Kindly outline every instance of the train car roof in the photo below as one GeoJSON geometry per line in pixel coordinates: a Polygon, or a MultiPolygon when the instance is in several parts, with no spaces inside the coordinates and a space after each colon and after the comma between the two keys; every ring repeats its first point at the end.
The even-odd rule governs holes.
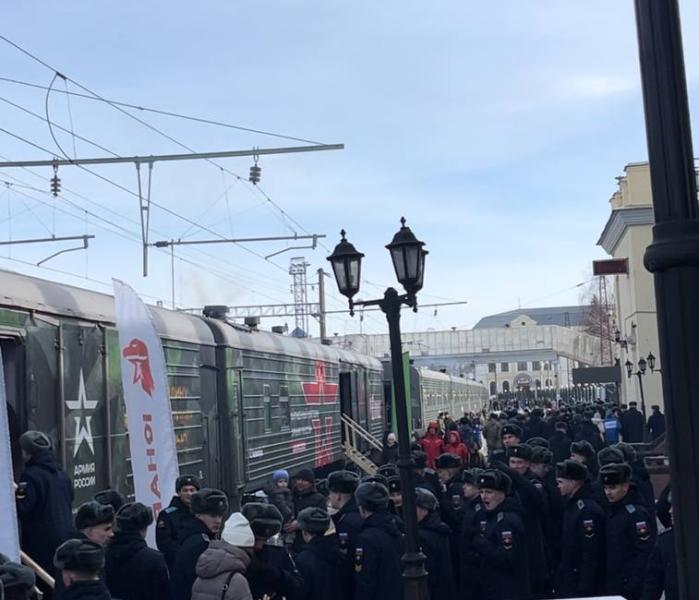
{"type": "MultiPolygon", "coordinates": [[[[0,269],[0,307],[21,308],[43,314],[59,317],[68,317],[111,324],[115,322],[113,295],[106,294],[0,269]]],[[[202,344],[214,344],[213,333],[199,317],[186,313],[148,306],[159,334],[164,338],[202,344]]]]}
{"type": "Polygon", "coordinates": [[[374,358],[348,351],[343,351],[333,346],[327,346],[311,340],[292,337],[265,331],[249,331],[239,328],[227,321],[219,319],[203,318],[209,323],[216,327],[222,332],[226,344],[234,348],[252,350],[258,352],[278,354],[331,362],[342,362],[361,365],[370,368],[381,369],[380,362],[374,358]]]}

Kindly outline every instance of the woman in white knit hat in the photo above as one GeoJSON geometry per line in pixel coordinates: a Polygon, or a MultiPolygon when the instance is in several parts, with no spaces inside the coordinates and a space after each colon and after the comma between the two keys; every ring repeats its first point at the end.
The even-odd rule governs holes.
{"type": "Polygon", "coordinates": [[[197,578],[192,589],[192,600],[253,600],[245,574],[246,570],[250,563],[255,540],[253,532],[247,519],[240,513],[233,513],[226,522],[220,540],[214,540],[210,542],[209,546],[199,558],[196,567],[197,578]]]}

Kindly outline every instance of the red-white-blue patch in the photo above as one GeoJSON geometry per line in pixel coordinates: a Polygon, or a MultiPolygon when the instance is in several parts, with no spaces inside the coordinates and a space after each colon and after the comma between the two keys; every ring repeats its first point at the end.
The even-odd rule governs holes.
{"type": "Polygon", "coordinates": [[[512,531],[504,531],[502,532],[501,533],[501,537],[503,544],[503,545],[506,549],[510,549],[512,547],[513,543],[513,536],[512,531]]]}

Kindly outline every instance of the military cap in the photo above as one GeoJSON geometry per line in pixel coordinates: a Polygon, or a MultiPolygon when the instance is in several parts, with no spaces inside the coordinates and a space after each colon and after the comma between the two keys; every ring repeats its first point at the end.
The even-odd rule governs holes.
{"type": "Polygon", "coordinates": [[[103,569],[105,562],[105,556],[103,548],[98,544],[88,540],[74,539],[70,539],[59,546],[54,555],[53,561],[55,569],[91,573],[96,573],[103,569]]]}
{"type": "Polygon", "coordinates": [[[39,452],[52,449],[52,443],[50,438],[43,432],[33,430],[29,430],[22,434],[19,439],[19,442],[21,449],[32,455],[39,452]]]}
{"type": "Polygon", "coordinates": [[[366,475],[360,479],[360,484],[370,482],[378,483],[386,487],[387,487],[388,483],[388,478],[382,475],[376,474],[374,475],[366,475]]]}
{"type": "Polygon", "coordinates": [[[36,583],[36,579],[33,569],[20,564],[8,561],[0,565],[0,593],[3,589],[7,591],[17,592],[21,594],[25,593],[33,589],[36,583]]]}
{"type": "Polygon", "coordinates": [[[532,449],[529,445],[525,444],[518,444],[506,448],[506,456],[509,458],[519,458],[530,462],[532,455],[532,449]]]}
{"type": "Polygon", "coordinates": [[[460,480],[463,484],[477,485],[478,478],[484,470],[479,468],[474,468],[465,470],[461,473],[460,480]]]}
{"type": "Polygon", "coordinates": [[[115,517],[115,526],[118,532],[139,532],[148,528],[153,522],[153,514],[151,508],[139,502],[135,502],[126,504],[120,508],[115,517]]]}
{"type": "Polygon", "coordinates": [[[577,454],[582,456],[588,461],[594,460],[595,455],[595,451],[593,447],[589,442],[585,440],[577,441],[571,443],[570,450],[571,454],[577,454]]]}
{"type": "Polygon", "coordinates": [[[436,467],[439,469],[448,469],[459,468],[462,466],[461,459],[457,455],[446,453],[439,456],[436,460],[436,467]]]}
{"type": "Polygon", "coordinates": [[[332,492],[344,493],[349,494],[353,494],[359,484],[359,479],[358,475],[350,471],[343,470],[341,471],[336,471],[329,474],[327,482],[328,490],[332,492]]]}
{"type": "Polygon", "coordinates": [[[425,452],[421,450],[415,450],[411,452],[411,458],[414,464],[414,467],[418,469],[422,469],[426,468],[427,462],[427,456],[425,452]]]}
{"type": "Polygon", "coordinates": [[[636,407],[637,405],[637,401],[633,401],[629,402],[629,407],[636,407]]]}
{"type": "Polygon", "coordinates": [[[586,481],[588,474],[588,470],[586,466],[575,461],[569,459],[562,462],[557,463],[556,468],[556,477],[559,478],[580,481],[586,481]]]}
{"type": "Polygon", "coordinates": [[[178,494],[184,486],[192,486],[199,490],[201,489],[201,485],[200,480],[196,477],[192,475],[181,475],[176,479],[176,483],[175,488],[178,494]]]}
{"type": "Polygon", "coordinates": [[[228,511],[228,501],[224,492],[214,489],[204,488],[193,494],[191,502],[190,509],[193,514],[206,514],[216,516],[224,516],[228,511]]]}
{"type": "Polygon", "coordinates": [[[388,478],[388,490],[390,494],[401,493],[401,481],[399,475],[395,475],[388,478]]]}
{"type": "Polygon", "coordinates": [[[545,447],[537,446],[532,449],[530,462],[537,464],[545,464],[550,465],[553,461],[553,453],[545,447]]]}
{"type": "Polygon", "coordinates": [[[511,481],[508,475],[498,470],[491,469],[483,471],[479,476],[477,482],[479,489],[483,489],[484,488],[501,491],[507,494],[510,492],[511,486],[511,481]]]}
{"type": "Polygon", "coordinates": [[[621,463],[625,462],[625,457],[623,452],[619,448],[613,447],[607,447],[602,449],[597,453],[597,457],[599,465],[602,466],[615,463],[621,463]]]}
{"type": "Polygon", "coordinates": [[[283,520],[281,513],[275,506],[268,504],[254,502],[246,504],[242,508],[242,513],[247,519],[255,536],[261,538],[267,539],[275,535],[280,532],[283,520]]]}
{"type": "Polygon", "coordinates": [[[625,458],[625,462],[631,463],[635,461],[637,457],[636,451],[631,444],[624,442],[619,442],[611,447],[616,448],[622,452],[625,458]]]}
{"type": "Polygon", "coordinates": [[[93,499],[100,504],[113,506],[112,507],[116,513],[125,502],[124,497],[117,491],[113,489],[107,489],[101,491],[94,495],[93,499]]]}
{"type": "Polygon", "coordinates": [[[415,489],[415,502],[416,506],[424,509],[430,512],[434,511],[437,507],[438,503],[437,499],[432,492],[424,488],[419,487],[415,489]]]}
{"type": "Polygon", "coordinates": [[[93,500],[80,505],[77,511],[75,519],[75,525],[77,530],[81,530],[103,524],[112,523],[114,519],[115,512],[113,507],[108,504],[105,505],[93,500]]]}
{"type": "Polygon", "coordinates": [[[603,485],[613,485],[622,484],[630,481],[632,472],[630,466],[625,463],[616,464],[608,464],[601,468],[599,472],[599,479],[603,485]]]}
{"type": "Polygon", "coordinates": [[[310,483],[315,484],[315,475],[311,469],[301,469],[294,475],[293,479],[306,481],[310,483]]]}
{"type": "Polygon", "coordinates": [[[371,482],[365,482],[360,484],[355,492],[355,498],[357,505],[373,512],[384,510],[388,507],[389,499],[388,488],[382,484],[373,481],[371,482]]]}
{"type": "Polygon", "coordinates": [[[501,438],[508,434],[515,435],[518,439],[522,439],[523,435],[523,430],[519,425],[512,423],[507,423],[502,427],[501,432],[501,438]]]}
{"type": "Polygon", "coordinates": [[[299,512],[297,519],[298,528],[312,534],[323,535],[328,529],[330,525],[330,517],[324,509],[317,507],[308,507],[299,512]]]}
{"type": "Polygon", "coordinates": [[[381,466],[377,470],[377,474],[383,475],[384,477],[389,478],[393,476],[398,475],[399,471],[397,465],[389,463],[381,466]]]}
{"type": "Polygon", "coordinates": [[[526,441],[526,444],[533,448],[540,447],[546,449],[550,449],[550,445],[549,441],[542,437],[533,437],[526,441]]]}

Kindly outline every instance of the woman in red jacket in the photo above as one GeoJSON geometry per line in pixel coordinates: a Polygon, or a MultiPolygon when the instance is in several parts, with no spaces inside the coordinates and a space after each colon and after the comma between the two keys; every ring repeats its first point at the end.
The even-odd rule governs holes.
{"type": "Polygon", "coordinates": [[[444,452],[446,453],[453,454],[460,457],[463,465],[468,465],[469,455],[469,451],[466,445],[461,441],[460,434],[456,431],[453,430],[448,432],[447,437],[447,442],[444,446],[444,452]]]}
{"type": "Polygon", "coordinates": [[[426,433],[419,443],[422,449],[427,455],[427,466],[433,470],[435,467],[435,462],[438,457],[445,452],[443,439],[439,436],[439,426],[437,422],[429,422],[427,433],[426,433]]]}

